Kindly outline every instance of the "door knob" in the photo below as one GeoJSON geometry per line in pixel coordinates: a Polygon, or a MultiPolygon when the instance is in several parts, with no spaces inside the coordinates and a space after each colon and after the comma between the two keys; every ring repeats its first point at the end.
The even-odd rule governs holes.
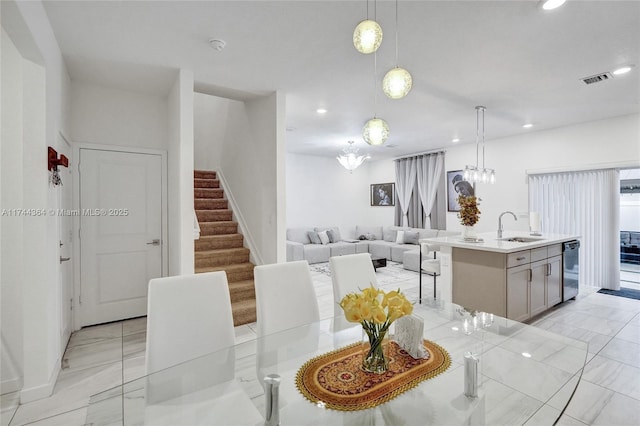
{"type": "Polygon", "coordinates": [[[152,245],[156,246],[160,245],[160,239],[154,239],[150,242],[145,243],[148,245],[152,245]]]}

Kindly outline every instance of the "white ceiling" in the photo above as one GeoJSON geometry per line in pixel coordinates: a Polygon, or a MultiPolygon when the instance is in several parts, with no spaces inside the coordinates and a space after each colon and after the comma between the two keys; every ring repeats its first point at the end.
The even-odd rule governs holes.
{"type": "MultiPolygon", "coordinates": [[[[552,13],[541,10],[538,1],[398,1],[398,64],[412,72],[414,84],[409,96],[400,100],[388,100],[381,90],[381,79],[395,64],[395,1],[378,1],[376,15],[386,35],[378,52],[374,92],[374,56],[357,53],[351,41],[355,25],[366,16],[367,1],[352,1],[104,1],[45,1],[45,6],[72,79],[157,94],[166,95],[178,68],[193,70],[198,90],[242,100],[281,89],[286,95],[287,151],[332,157],[351,140],[374,159],[388,158],[450,146],[455,136],[463,143],[476,142],[476,105],[486,105],[486,143],[491,139],[640,112],[640,1],[570,1],[552,13]],[[375,114],[388,122],[392,133],[384,147],[369,147],[361,138],[362,125],[375,114]],[[631,73],[588,86],[580,78],[608,71],[627,64],[635,65],[631,73]],[[218,53],[208,45],[211,37],[226,40],[226,48],[218,53]],[[315,112],[320,106],[329,110],[324,116],[315,112]],[[526,121],[535,124],[531,130],[521,128],[526,121]],[[377,109],[373,94],[377,91],[377,109]]],[[[374,1],[369,2],[369,17],[373,17],[374,1]]]]}

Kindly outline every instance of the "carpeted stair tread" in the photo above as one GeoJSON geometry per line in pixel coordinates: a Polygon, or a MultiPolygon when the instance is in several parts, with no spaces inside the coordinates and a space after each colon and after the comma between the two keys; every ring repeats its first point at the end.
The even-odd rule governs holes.
{"type": "Polygon", "coordinates": [[[237,326],[245,324],[252,323],[256,322],[256,303],[255,299],[249,299],[241,302],[232,303],[232,310],[234,322],[234,326],[237,326]]]}
{"type": "Polygon", "coordinates": [[[250,261],[250,251],[243,246],[244,238],[238,231],[238,223],[233,221],[233,211],[229,208],[228,201],[224,197],[224,192],[220,185],[216,172],[198,170],[194,172],[194,206],[200,229],[200,238],[194,242],[195,268],[196,273],[219,271],[225,271],[229,287],[234,324],[236,326],[256,321],[255,292],[253,271],[255,266],[250,261]]]}
{"type": "Polygon", "coordinates": [[[217,172],[213,171],[199,170],[194,170],[194,179],[217,179],[217,172]]]}
{"type": "Polygon", "coordinates": [[[253,270],[255,265],[249,262],[246,262],[237,264],[199,267],[195,267],[195,273],[199,273],[219,271],[225,271],[227,275],[227,279],[229,283],[253,279],[253,270]]]}
{"type": "Polygon", "coordinates": [[[200,251],[195,252],[195,267],[217,266],[228,265],[232,264],[248,262],[250,251],[244,247],[238,247],[240,248],[219,249],[200,251]]]}
{"type": "Polygon", "coordinates": [[[232,221],[233,217],[232,211],[228,209],[224,210],[196,210],[196,215],[198,219],[199,223],[204,222],[232,221]]]}
{"type": "Polygon", "coordinates": [[[223,189],[217,188],[194,188],[194,199],[210,198],[219,199],[224,198],[224,193],[223,189]]]}
{"type": "Polygon", "coordinates": [[[200,222],[201,235],[207,236],[212,235],[234,234],[237,233],[237,223],[232,221],[223,221],[221,222],[200,222]]]}
{"type": "Polygon", "coordinates": [[[194,188],[219,188],[220,184],[219,180],[215,179],[201,179],[195,178],[194,181],[194,188]]]}
{"type": "Polygon", "coordinates": [[[226,248],[236,248],[243,247],[243,241],[244,239],[242,234],[237,233],[235,234],[209,235],[202,236],[197,240],[195,240],[195,251],[202,251],[226,248]]]}
{"type": "Polygon", "coordinates": [[[194,200],[195,210],[223,210],[228,209],[228,200],[221,198],[195,198],[194,200]]]}
{"type": "Polygon", "coordinates": [[[233,303],[242,301],[242,300],[255,298],[255,285],[253,280],[244,280],[240,281],[229,283],[229,289],[231,301],[233,303]]]}

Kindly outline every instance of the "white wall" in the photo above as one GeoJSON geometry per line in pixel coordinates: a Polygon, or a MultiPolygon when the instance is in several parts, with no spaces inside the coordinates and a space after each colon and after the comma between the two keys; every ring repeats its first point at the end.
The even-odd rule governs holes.
{"type": "Polygon", "coordinates": [[[284,120],[278,116],[283,114],[282,107],[283,97],[274,92],[272,95],[244,102],[230,102],[228,125],[220,160],[220,169],[238,208],[236,214],[242,214],[242,221],[246,225],[245,234],[257,251],[256,255],[259,263],[274,263],[285,254],[285,248],[279,242],[278,230],[279,214],[285,215],[285,212],[277,212],[278,196],[284,195],[284,183],[278,183],[278,169],[284,162],[277,157],[283,155],[281,146],[285,144],[278,136],[278,121],[284,120]]]}
{"type": "MultiPolygon", "coordinates": [[[[23,352],[22,284],[23,280],[23,217],[2,215],[0,222],[2,227],[0,283],[1,319],[1,360],[2,368],[0,372],[2,393],[19,390],[22,386],[23,352]]],[[[23,95],[22,56],[3,29],[1,44],[1,80],[0,84],[2,88],[1,107],[2,118],[0,156],[0,173],[2,185],[0,203],[2,209],[18,209],[23,207],[22,148],[23,129],[22,114],[23,110],[22,101],[23,95]]]]}
{"type": "Polygon", "coordinates": [[[196,170],[220,170],[220,163],[221,153],[227,130],[230,104],[239,102],[228,99],[199,93],[194,93],[194,166],[196,170]]]}
{"type": "Polygon", "coordinates": [[[287,227],[330,226],[339,226],[343,238],[355,238],[355,229],[356,225],[369,226],[389,226],[394,224],[394,207],[370,206],[370,184],[378,183],[395,182],[395,168],[393,160],[387,160],[372,162],[367,161],[352,173],[343,168],[335,158],[293,154],[287,154],[286,184],[287,198],[287,227]]]}
{"type": "Polygon", "coordinates": [[[168,194],[169,210],[168,214],[169,242],[169,275],[194,274],[194,255],[193,232],[194,208],[193,166],[194,156],[194,129],[193,112],[194,106],[193,87],[193,72],[181,69],[168,96],[168,110],[165,118],[168,122],[168,194]]]}
{"type": "MultiPolygon", "coordinates": [[[[623,165],[640,164],[640,115],[635,114],[544,131],[535,132],[515,137],[486,141],[486,166],[496,169],[497,181],[494,185],[486,184],[479,184],[475,193],[482,199],[480,206],[481,216],[476,228],[480,232],[496,231],[499,213],[508,209],[519,214],[528,212],[528,199],[527,170],[548,170],[552,171],[584,169],[598,167],[607,168],[614,164],[623,165]]],[[[463,169],[465,164],[475,164],[475,145],[469,144],[456,147],[448,147],[445,159],[446,171],[463,169]]],[[[522,217],[517,221],[505,216],[503,225],[506,230],[517,230],[528,231],[528,220],[522,217]]],[[[455,213],[447,213],[447,229],[460,230],[461,226],[455,213]]]]}
{"type": "Polygon", "coordinates": [[[194,165],[196,169],[214,170],[219,171],[226,195],[229,199],[244,236],[246,245],[251,249],[252,261],[259,263],[272,263],[286,260],[285,229],[286,223],[285,192],[285,150],[284,137],[285,99],[281,93],[273,94],[243,102],[197,93],[195,97],[194,165]]]}
{"type": "MultiPolygon", "coordinates": [[[[46,161],[47,145],[55,146],[58,134],[67,130],[69,111],[69,99],[68,95],[70,80],[46,13],[40,2],[2,2],[3,27],[11,38],[21,57],[22,105],[7,107],[19,113],[22,124],[22,140],[10,148],[22,172],[21,179],[11,179],[2,186],[10,185],[13,191],[22,192],[22,205],[15,207],[46,210],[58,208],[58,199],[54,188],[49,188],[46,161]]],[[[7,308],[8,301],[2,300],[2,310],[4,316],[5,308],[15,316],[6,323],[3,316],[3,327],[20,325],[22,334],[22,348],[8,347],[4,351],[22,354],[22,388],[20,396],[22,403],[47,396],[52,392],[60,365],[61,356],[64,349],[60,343],[60,290],[58,252],[59,233],[56,218],[51,216],[25,216],[22,220],[22,273],[19,281],[3,283],[3,294],[6,286],[17,285],[13,295],[20,293],[18,307],[7,308]]],[[[14,144],[17,140],[2,140],[3,152],[5,143],[14,144]]]]}
{"type": "Polygon", "coordinates": [[[71,136],[74,143],[88,143],[159,149],[167,149],[168,139],[168,111],[167,98],[163,96],[158,96],[99,86],[90,83],[73,81],[71,85],[71,136]]]}

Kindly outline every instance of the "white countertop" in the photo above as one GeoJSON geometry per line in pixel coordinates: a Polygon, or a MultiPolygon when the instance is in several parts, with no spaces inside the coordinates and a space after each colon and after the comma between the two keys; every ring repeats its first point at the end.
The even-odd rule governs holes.
{"type": "Polygon", "coordinates": [[[477,237],[483,241],[477,242],[470,242],[464,241],[462,235],[449,236],[445,237],[420,239],[420,243],[426,243],[457,248],[487,251],[503,253],[509,253],[547,246],[573,240],[579,239],[578,235],[548,234],[543,234],[539,236],[533,236],[528,233],[522,232],[511,232],[505,231],[501,239],[497,239],[497,231],[492,232],[478,233],[477,237]],[[525,242],[513,242],[505,240],[514,237],[519,237],[534,240],[525,242]]]}

